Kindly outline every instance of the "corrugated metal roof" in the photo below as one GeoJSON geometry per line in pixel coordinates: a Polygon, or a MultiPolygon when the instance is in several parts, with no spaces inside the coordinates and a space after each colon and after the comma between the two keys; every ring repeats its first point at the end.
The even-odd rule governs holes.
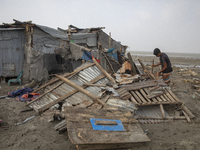
{"type": "MultiPolygon", "coordinates": [[[[35,109],[36,111],[49,103],[70,92],[74,90],[74,88],[70,86],[65,83],[62,83],[62,84],[44,96],[39,99],[41,100],[36,101],[29,105],[31,107],[35,109]]],[[[97,67],[93,65],[81,71],[76,75],[69,79],[71,81],[80,86],[84,85],[83,84],[88,82],[94,79],[102,74],[102,73],[97,67]]],[[[64,105],[70,106],[74,106],[78,105],[82,107],[86,107],[91,105],[92,103],[93,105],[93,100],[84,94],[80,92],[78,92],[65,99],[65,103],[66,102],[64,105]]],[[[97,95],[100,93],[101,89],[100,87],[92,86],[86,88],[84,89],[95,95],[97,95]]],[[[60,81],[46,87],[43,93],[54,87],[62,82],[63,81],[60,81]]],[[[109,82],[109,81],[105,76],[104,78],[95,83],[96,84],[104,84],[109,82]]],[[[86,63],[77,68],[78,69],[88,65],[88,63],[86,63]]]]}

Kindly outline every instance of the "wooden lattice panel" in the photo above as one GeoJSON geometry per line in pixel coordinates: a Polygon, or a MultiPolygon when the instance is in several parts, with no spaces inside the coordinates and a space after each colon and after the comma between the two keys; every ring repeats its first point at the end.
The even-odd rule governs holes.
{"type": "Polygon", "coordinates": [[[166,104],[181,104],[181,102],[176,96],[170,89],[166,88],[164,94],[160,96],[153,98],[149,99],[147,96],[149,92],[148,88],[143,88],[141,89],[129,91],[132,95],[131,99],[138,105],[140,106],[143,105],[149,105],[166,104]]]}

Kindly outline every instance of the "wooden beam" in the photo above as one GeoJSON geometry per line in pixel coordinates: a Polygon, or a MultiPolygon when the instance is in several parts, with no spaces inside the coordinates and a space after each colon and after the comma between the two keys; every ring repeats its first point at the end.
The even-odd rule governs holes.
{"type": "Polygon", "coordinates": [[[138,103],[142,103],[142,102],[139,97],[138,97],[134,91],[130,91],[133,96],[135,97],[138,102],[138,103]]]}
{"type": "Polygon", "coordinates": [[[111,95],[107,95],[103,100],[105,104],[107,102],[110,96],[111,95]]]}
{"type": "Polygon", "coordinates": [[[188,122],[191,123],[191,121],[189,117],[185,111],[184,110],[182,111],[188,122]]]}
{"type": "Polygon", "coordinates": [[[109,60],[104,52],[102,50],[102,53],[109,65],[114,75],[115,72],[109,60]]]}
{"type": "Polygon", "coordinates": [[[95,86],[102,87],[106,87],[106,85],[104,84],[92,84],[86,83],[82,85],[89,86],[95,86]]]}
{"type": "Polygon", "coordinates": [[[130,98],[132,102],[135,102],[133,103],[137,104],[137,102],[133,96],[131,94],[131,98],[130,98]]]}
{"type": "Polygon", "coordinates": [[[95,59],[96,58],[92,58],[92,59],[94,63],[105,75],[109,80],[115,84],[116,84],[116,81],[106,72],[108,71],[105,71],[102,67],[95,59]]]}
{"type": "Polygon", "coordinates": [[[86,95],[92,99],[96,101],[104,106],[106,104],[104,102],[99,99],[98,98],[97,96],[90,92],[79,86],[73,82],[65,78],[58,75],[55,75],[69,85],[81,92],[86,95]]]}
{"type": "Polygon", "coordinates": [[[188,108],[183,105],[180,107],[187,113],[190,118],[194,118],[195,117],[188,108]]]}
{"type": "MultiPolygon", "coordinates": [[[[74,72],[72,72],[65,75],[64,77],[72,76],[71,77],[73,76],[82,70],[87,68],[95,64],[94,63],[92,63],[82,68],[75,70],[74,72]],[[71,76],[71,75],[73,75],[71,76]]],[[[52,84],[60,80],[60,79],[58,78],[54,80],[50,81],[46,84],[40,87],[41,87],[32,92],[35,93],[38,91],[49,85],[52,84]]]]}
{"type": "Polygon", "coordinates": [[[163,106],[164,105],[160,104],[160,109],[162,114],[162,118],[165,118],[165,113],[163,107],[163,106]]]}
{"type": "MultiPolygon", "coordinates": [[[[64,95],[57,99],[46,105],[39,109],[37,110],[40,112],[42,112],[52,106],[58,103],[71,96],[77,92],[79,91],[76,89],[74,89],[74,90],[64,95]]],[[[87,83],[94,83],[105,77],[104,73],[103,75],[102,73],[101,75],[94,79],[87,83]]],[[[85,88],[88,86],[83,86],[81,87],[85,88]]]]}

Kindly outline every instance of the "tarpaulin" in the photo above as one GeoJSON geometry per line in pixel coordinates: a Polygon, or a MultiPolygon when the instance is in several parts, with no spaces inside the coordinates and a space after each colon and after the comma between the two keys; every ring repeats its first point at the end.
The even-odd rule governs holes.
{"type": "Polygon", "coordinates": [[[23,94],[27,94],[32,92],[33,90],[33,89],[26,87],[25,88],[14,91],[8,93],[8,97],[12,97],[13,98],[19,96],[19,97],[23,95],[23,94]]]}
{"type": "Polygon", "coordinates": [[[92,57],[91,52],[85,51],[84,52],[82,58],[83,59],[87,61],[90,60],[92,62],[93,62],[92,59],[92,57]]]}

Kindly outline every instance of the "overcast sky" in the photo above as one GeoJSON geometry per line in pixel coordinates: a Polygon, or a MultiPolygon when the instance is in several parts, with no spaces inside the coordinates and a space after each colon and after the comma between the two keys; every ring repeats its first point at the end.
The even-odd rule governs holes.
{"type": "Polygon", "coordinates": [[[200,53],[200,0],[0,0],[0,23],[13,23],[13,18],[22,21],[28,21],[30,20],[37,24],[55,28],[59,27],[65,29],[71,24],[80,28],[101,27],[105,27],[104,31],[108,34],[110,32],[113,39],[120,42],[124,45],[129,46],[128,51],[153,51],[153,49],[157,47],[161,49],[161,51],[168,52],[200,53]]]}

